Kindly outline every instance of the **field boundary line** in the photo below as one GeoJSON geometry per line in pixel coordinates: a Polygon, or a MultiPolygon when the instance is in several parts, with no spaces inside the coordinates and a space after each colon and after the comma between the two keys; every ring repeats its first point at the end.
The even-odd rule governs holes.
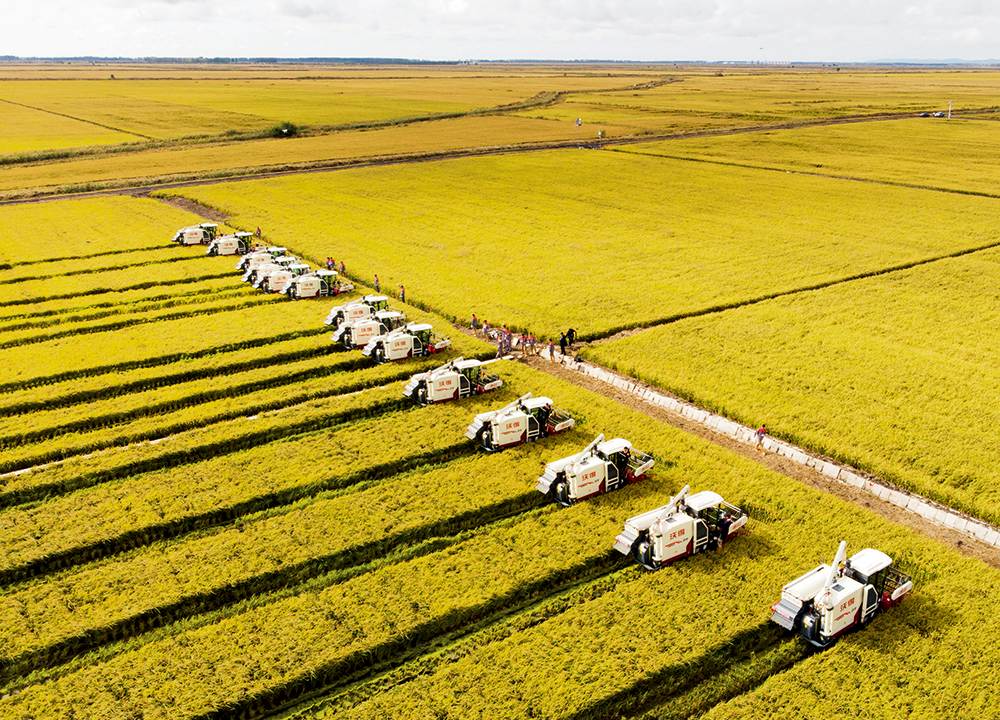
{"type": "Polygon", "coordinates": [[[36,111],[69,119],[74,121],[92,125],[123,134],[141,138],[148,140],[157,140],[153,137],[144,135],[138,132],[125,130],[93,121],[85,119],[43,108],[33,106],[6,99],[0,99],[3,102],[12,105],[18,106],[36,111]]]}
{"type": "MultiPolygon", "coordinates": [[[[881,500],[903,510],[917,515],[931,523],[946,528],[995,548],[1000,548],[1000,529],[990,524],[918,494],[898,487],[882,478],[784,441],[765,435],[762,444],[763,451],[779,455],[794,463],[817,471],[830,483],[840,483],[877,497],[881,500]]],[[[724,435],[750,448],[756,445],[756,433],[754,429],[723,416],[701,408],[638,380],[588,361],[575,360],[555,352],[555,360],[581,373],[633,396],[645,403],[671,412],[710,431],[724,435]]],[[[538,355],[548,359],[547,348],[538,355]]]]}

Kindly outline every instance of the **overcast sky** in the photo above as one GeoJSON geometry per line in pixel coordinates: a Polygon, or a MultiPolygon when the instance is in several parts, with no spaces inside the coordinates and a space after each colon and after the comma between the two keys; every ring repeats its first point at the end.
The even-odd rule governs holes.
{"type": "Polygon", "coordinates": [[[1000,5],[982,0],[796,0],[426,0],[418,2],[403,0],[37,0],[5,3],[0,31],[0,55],[67,57],[80,56],[390,57],[435,60],[482,59],[527,59],[698,60],[860,62],[885,59],[991,59],[1000,57],[1000,5]]]}

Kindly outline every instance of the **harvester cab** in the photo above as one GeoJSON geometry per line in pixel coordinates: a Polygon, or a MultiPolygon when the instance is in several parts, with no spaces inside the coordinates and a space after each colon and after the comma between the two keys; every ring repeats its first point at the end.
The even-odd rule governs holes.
{"type": "Polygon", "coordinates": [[[334,306],[323,323],[327,325],[333,325],[335,329],[345,322],[359,319],[370,315],[377,311],[388,309],[388,297],[380,295],[367,295],[360,299],[352,301],[339,306],[334,306]]]}
{"type": "Polygon", "coordinates": [[[640,565],[649,570],[655,570],[675,560],[710,549],[722,548],[723,544],[739,535],[749,519],[745,511],[728,503],[714,491],[704,491],[691,495],[686,486],[664,506],[628,519],[623,530],[615,539],[613,547],[624,555],[632,555],[640,565]]]}
{"type": "Polygon", "coordinates": [[[216,237],[218,230],[218,223],[207,222],[192,226],[182,228],[176,233],[172,241],[180,244],[186,246],[211,243],[216,237]]]}
{"type": "Polygon", "coordinates": [[[373,338],[364,346],[362,353],[367,357],[372,357],[378,363],[391,362],[410,358],[427,356],[441,351],[451,345],[450,339],[435,333],[430,324],[409,323],[403,327],[373,338]]]}
{"type": "Polygon", "coordinates": [[[495,361],[484,362],[474,359],[466,359],[459,357],[425,373],[414,374],[404,388],[403,394],[414,399],[416,403],[423,406],[467,397],[494,390],[502,386],[503,382],[498,375],[488,372],[483,366],[495,361]]]}
{"type": "Polygon", "coordinates": [[[530,392],[518,399],[501,409],[478,414],[465,432],[466,437],[475,441],[485,452],[493,452],[570,429],[575,425],[575,420],[567,413],[554,406],[548,397],[533,398],[530,392]]]}
{"type": "Polygon", "coordinates": [[[341,343],[345,349],[364,348],[373,339],[387,334],[406,325],[407,319],[403,313],[393,310],[380,310],[370,315],[364,316],[356,320],[342,323],[331,336],[332,341],[341,343]]]}
{"type": "Polygon", "coordinates": [[[557,502],[566,506],[599,494],[616,490],[641,478],[655,464],[652,456],[635,450],[629,441],[620,438],[605,441],[602,433],[584,449],[575,454],[547,464],[544,473],[536,482],[536,489],[557,502]]]}
{"type": "Polygon", "coordinates": [[[283,292],[292,299],[303,299],[329,296],[353,290],[353,285],[341,283],[338,279],[338,273],[331,270],[321,269],[292,279],[283,292]]]}
{"type": "Polygon", "coordinates": [[[869,622],[878,611],[887,609],[902,600],[912,589],[912,578],[892,566],[892,558],[878,550],[865,548],[846,561],[846,541],[841,541],[832,565],[822,564],[783,587],[780,601],[772,606],[771,620],[788,630],[796,631],[813,646],[821,648],[829,646],[842,634],[853,628],[869,622]]]}
{"type": "Polygon", "coordinates": [[[216,255],[220,256],[235,255],[243,255],[249,252],[253,244],[253,237],[252,233],[244,232],[239,232],[232,235],[217,237],[210,242],[206,252],[207,255],[216,255]]]}

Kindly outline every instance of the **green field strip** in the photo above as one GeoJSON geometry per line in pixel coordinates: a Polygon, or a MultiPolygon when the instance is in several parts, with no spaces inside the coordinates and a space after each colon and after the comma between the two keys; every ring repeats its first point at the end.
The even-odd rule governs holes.
{"type": "Polygon", "coordinates": [[[44,296],[35,296],[13,300],[0,300],[0,307],[6,307],[30,305],[40,302],[47,302],[55,300],[72,299],[87,296],[97,296],[112,293],[118,293],[139,290],[182,286],[225,277],[232,277],[232,273],[222,272],[216,272],[164,281],[157,281],[153,280],[114,287],[95,287],[88,290],[44,296]]]}
{"type": "Polygon", "coordinates": [[[211,303],[244,295],[248,291],[244,288],[222,286],[218,288],[206,288],[197,293],[163,297],[148,302],[140,301],[128,304],[110,303],[103,307],[96,307],[84,309],[74,308],[61,311],[49,311],[32,315],[11,316],[0,320],[0,334],[23,330],[47,328],[65,323],[80,323],[91,322],[113,316],[123,316],[152,313],[170,308],[189,307],[196,308],[203,303],[211,303]]]}
{"type": "MultiPolygon", "coordinates": [[[[375,477],[384,477],[435,459],[446,459],[476,449],[458,427],[468,414],[467,404],[463,409],[427,408],[420,417],[427,424],[445,423],[450,417],[455,430],[435,438],[414,418],[415,427],[400,429],[402,415],[393,413],[243,451],[235,456],[225,456],[98,485],[33,505],[17,506],[0,513],[0,540],[10,543],[0,565],[0,585],[193,530],[226,522],[247,514],[293,502],[321,491],[344,487],[375,477]],[[392,443],[382,442],[387,436],[395,439],[392,443]]],[[[381,414],[387,394],[392,405],[398,403],[395,386],[385,390],[344,397],[340,412],[369,408],[381,414]]]]}
{"type": "Polygon", "coordinates": [[[333,570],[363,564],[433,537],[453,535],[541,505],[545,499],[531,488],[530,480],[539,465],[537,447],[513,456],[476,456],[422,469],[414,473],[356,486],[340,493],[326,493],[288,508],[242,519],[219,531],[151,546],[94,566],[85,566],[5,592],[0,598],[0,625],[10,630],[0,637],[0,664],[10,673],[24,674],[55,660],[177,619],[278,589],[333,570]],[[433,505],[423,502],[429,493],[436,497],[433,505]],[[469,482],[470,478],[489,478],[489,482],[469,482]]]}
{"type": "MultiPolygon", "coordinates": [[[[210,392],[197,403],[179,402],[179,409],[169,402],[158,408],[163,414],[140,411],[116,424],[110,417],[106,425],[90,425],[90,420],[80,420],[85,429],[53,433],[42,431],[45,438],[38,442],[8,447],[0,464],[0,471],[13,472],[66,459],[75,456],[148,441],[154,441],[196,428],[227,421],[236,421],[265,412],[294,407],[307,402],[358,391],[383,384],[388,380],[408,379],[410,371],[431,369],[436,363],[428,362],[411,366],[405,373],[397,372],[351,373],[364,370],[371,362],[357,356],[348,358],[342,366],[329,369],[325,372],[311,372],[312,378],[292,383],[291,388],[275,385],[241,394],[224,394],[218,399],[209,399],[210,392]],[[333,378],[334,373],[345,376],[333,378]]],[[[403,407],[413,404],[399,393],[393,400],[394,406],[403,407]]]]}
{"type": "Polygon", "coordinates": [[[554,593],[583,577],[596,575],[622,563],[605,550],[581,553],[581,530],[588,527],[583,513],[546,512],[507,526],[480,533],[437,553],[361,576],[318,592],[301,594],[218,622],[123,653],[102,664],[62,676],[43,686],[32,685],[0,705],[0,718],[15,714],[56,713],[79,704],[86,694],[89,712],[112,719],[140,710],[147,717],[200,717],[210,712],[255,717],[306,692],[338,682],[342,676],[480,619],[504,615],[509,607],[554,593]],[[156,697],[115,697],[95,684],[95,674],[116,673],[119,682],[135,687],[133,677],[145,676],[156,697]],[[556,531],[543,548],[537,541],[537,535],[546,529],[556,531]],[[169,710],[157,709],[168,695],[169,710]],[[213,676],[207,683],[195,678],[213,676]]]}
{"type": "Polygon", "coordinates": [[[115,321],[100,321],[86,320],[74,322],[68,321],[59,323],[59,329],[54,331],[34,329],[4,333],[4,340],[0,341],[0,350],[12,347],[39,343],[93,333],[104,333],[151,323],[197,317],[278,302],[284,303],[288,301],[286,297],[279,294],[254,293],[250,294],[245,291],[243,295],[195,307],[188,306],[179,310],[161,310],[145,314],[132,314],[115,321]]]}
{"type": "Polygon", "coordinates": [[[153,251],[148,251],[152,257],[144,258],[144,253],[140,251],[134,251],[129,255],[128,262],[112,265],[103,264],[92,266],[88,263],[66,261],[62,263],[71,267],[60,267],[60,263],[52,261],[45,264],[45,274],[37,272],[20,275],[12,272],[5,272],[0,275],[0,289],[8,286],[30,281],[48,281],[70,277],[92,274],[111,272],[118,272],[132,268],[137,268],[155,266],[187,261],[192,258],[188,255],[179,255],[171,248],[160,248],[153,251]],[[72,265],[82,265],[84,266],[73,269],[72,265]]]}
{"type": "Polygon", "coordinates": [[[7,414],[18,414],[69,406],[143,392],[163,387],[273,366],[279,366],[331,354],[332,347],[328,339],[318,332],[302,337],[298,337],[243,349],[237,349],[190,358],[183,358],[166,365],[161,364],[129,369],[123,374],[113,370],[105,374],[86,375],[79,378],[53,382],[0,394],[0,412],[7,414]]]}
{"type": "MultiPolygon", "coordinates": [[[[83,456],[76,456],[65,461],[34,468],[29,472],[14,473],[1,477],[0,508],[34,501],[131,476],[180,466],[244,450],[277,440],[333,426],[360,417],[354,412],[338,413],[331,407],[339,402],[340,396],[334,395],[269,412],[240,421],[226,421],[205,425],[161,439],[83,456]]],[[[353,379],[354,385],[342,386],[348,391],[363,390],[366,382],[373,388],[385,383],[400,382],[408,378],[409,371],[401,372],[396,367],[379,372],[377,368],[361,379],[353,379]]],[[[390,394],[381,410],[407,406],[406,402],[390,394]]],[[[363,409],[360,416],[367,416],[368,410],[363,409]]]]}
{"type": "Polygon", "coordinates": [[[217,292],[232,292],[240,288],[233,287],[231,278],[220,277],[213,281],[207,281],[194,288],[185,288],[180,292],[161,293],[160,289],[132,291],[124,293],[112,293],[108,296],[102,297],[99,302],[86,302],[86,298],[71,297],[49,302],[0,308],[0,318],[4,323],[29,322],[33,319],[57,318],[62,315],[83,314],[118,309],[128,313],[138,307],[147,307],[153,309],[187,301],[196,301],[200,296],[211,295],[217,292]]]}
{"type": "Polygon", "coordinates": [[[300,303],[275,303],[211,315],[159,322],[154,333],[141,325],[116,331],[113,344],[100,334],[85,335],[71,342],[64,339],[22,347],[0,349],[0,362],[9,368],[8,381],[0,386],[0,391],[21,390],[34,385],[175,363],[180,360],[192,359],[314,335],[329,333],[329,329],[321,324],[321,307],[300,303]]]}

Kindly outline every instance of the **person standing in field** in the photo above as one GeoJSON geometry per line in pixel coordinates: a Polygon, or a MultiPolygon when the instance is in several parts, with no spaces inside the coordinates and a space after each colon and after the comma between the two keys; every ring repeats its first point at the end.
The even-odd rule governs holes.
{"type": "Polygon", "coordinates": [[[533,333],[530,333],[528,339],[529,354],[533,356],[536,354],[536,338],[533,333]]]}
{"type": "Polygon", "coordinates": [[[559,342],[561,355],[565,356],[567,342],[567,338],[565,333],[561,333],[559,342]]]}
{"type": "Polygon", "coordinates": [[[471,319],[470,327],[474,335],[478,337],[479,333],[478,324],[478,320],[475,313],[473,313],[471,319]]]}
{"type": "Polygon", "coordinates": [[[496,358],[500,358],[503,356],[504,348],[504,337],[503,333],[499,333],[497,337],[497,347],[496,358]]]}
{"type": "Polygon", "coordinates": [[[345,275],[346,271],[345,265],[343,261],[340,262],[340,267],[339,271],[341,275],[345,275]]]}
{"type": "Polygon", "coordinates": [[[548,350],[550,362],[555,362],[555,349],[553,340],[551,338],[548,342],[548,350]]]}
{"type": "Polygon", "coordinates": [[[757,450],[763,452],[763,440],[767,432],[766,425],[762,424],[755,432],[755,446],[757,450]]]}
{"type": "Polygon", "coordinates": [[[571,349],[575,342],[576,336],[576,332],[574,328],[570,328],[567,333],[567,339],[568,345],[571,349]]]}
{"type": "Polygon", "coordinates": [[[401,284],[400,283],[398,292],[398,296],[401,302],[405,303],[405,287],[401,284]]]}
{"type": "Polygon", "coordinates": [[[378,293],[380,289],[380,282],[377,274],[375,274],[374,279],[374,286],[376,293],[378,293]]]}

